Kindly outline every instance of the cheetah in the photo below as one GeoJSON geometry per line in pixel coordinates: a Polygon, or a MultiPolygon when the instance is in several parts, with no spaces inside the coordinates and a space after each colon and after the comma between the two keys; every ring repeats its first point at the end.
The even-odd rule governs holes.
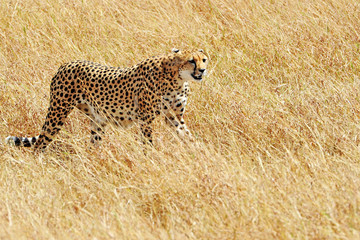
{"type": "Polygon", "coordinates": [[[91,119],[91,142],[95,144],[99,143],[105,127],[108,123],[127,128],[135,122],[139,124],[144,142],[152,144],[152,122],[161,112],[165,117],[166,123],[175,129],[180,138],[194,139],[187,127],[183,118],[188,97],[190,81],[200,82],[206,74],[206,69],[208,62],[208,58],[202,49],[193,51],[173,49],[169,54],[151,57],[131,67],[123,68],[107,66],[92,62],[79,60],[64,64],[59,68],[57,73],[52,79],[50,87],[50,105],[40,135],[33,137],[22,137],[10,136],[5,139],[7,143],[15,146],[34,147],[35,151],[44,151],[58,133],[66,118],[75,107],[79,109],[91,119]]]}

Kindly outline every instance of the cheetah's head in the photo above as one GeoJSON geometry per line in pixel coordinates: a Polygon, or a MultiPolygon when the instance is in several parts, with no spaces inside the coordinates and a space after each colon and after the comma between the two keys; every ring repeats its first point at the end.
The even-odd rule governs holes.
{"type": "Polygon", "coordinates": [[[206,74],[206,68],[208,63],[208,59],[203,50],[193,51],[181,51],[177,49],[172,50],[175,56],[175,59],[177,59],[179,64],[179,75],[182,80],[188,81],[192,80],[197,81],[202,81],[203,76],[207,75],[206,74]]]}

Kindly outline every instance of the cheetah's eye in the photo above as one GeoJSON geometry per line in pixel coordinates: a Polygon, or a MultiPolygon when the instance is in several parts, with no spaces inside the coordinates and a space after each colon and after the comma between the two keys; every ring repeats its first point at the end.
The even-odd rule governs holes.
{"type": "Polygon", "coordinates": [[[193,59],[188,61],[188,62],[192,64],[195,64],[195,60],[193,59]]]}
{"type": "Polygon", "coordinates": [[[205,63],[207,59],[203,59],[204,64],[205,63]]]}

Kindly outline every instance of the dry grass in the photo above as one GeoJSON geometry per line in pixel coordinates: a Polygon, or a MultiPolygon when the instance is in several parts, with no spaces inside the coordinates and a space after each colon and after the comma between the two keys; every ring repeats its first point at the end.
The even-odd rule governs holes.
{"type": "Polygon", "coordinates": [[[210,74],[202,84],[193,84],[186,121],[198,140],[196,145],[182,144],[160,120],[156,122],[155,147],[145,155],[136,140],[137,130],[109,129],[102,146],[96,150],[89,148],[89,128],[87,119],[77,111],[73,112],[56,140],[44,155],[34,155],[31,150],[12,148],[0,143],[0,239],[360,239],[360,101],[359,97],[360,41],[360,4],[355,0],[256,1],[248,0],[171,1],[67,0],[14,1],[5,0],[0,2],[0,139],[10,135],[30,136],[39,134],[48,106],[49,86],[51,78],[61,63],[78,59],[86,59],[116,66],[129,66],[146,57],[168,52],[172,48],[204,48],[211,57],[210,74]]]}

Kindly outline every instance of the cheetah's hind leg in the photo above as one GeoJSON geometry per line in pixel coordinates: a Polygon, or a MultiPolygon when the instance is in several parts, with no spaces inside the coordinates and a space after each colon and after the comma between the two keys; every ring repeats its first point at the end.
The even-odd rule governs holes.
{"type": "Polygon", "coordinates": [[[90,141],[95,147],[99,146],[99,144],[102,138],[101,137],[104,133],[104,129],[107,123],[106,119],[102,117],[97,114],[95,109],[89,104],[85,103],[82,103],[75,106],[84,113],[90,118],[91,122],[91,137],[90,141]]]}
{"type": "Polygon", "coordinates": [[[63,125],[65,119],[74,107],[69,106],[66,108],[57,108],[55,111],[55,108],[50,106],[44,123],[40,135],[35,137],[22,137],[10,136],[5,139],[5,142],[10,145],[18,146],[23,147],[30,147],[34,146],[34,150],[37,151],[37,150],[44,151],[45,149],[55,136],[60,130],[59,127],[63,125]]]}

